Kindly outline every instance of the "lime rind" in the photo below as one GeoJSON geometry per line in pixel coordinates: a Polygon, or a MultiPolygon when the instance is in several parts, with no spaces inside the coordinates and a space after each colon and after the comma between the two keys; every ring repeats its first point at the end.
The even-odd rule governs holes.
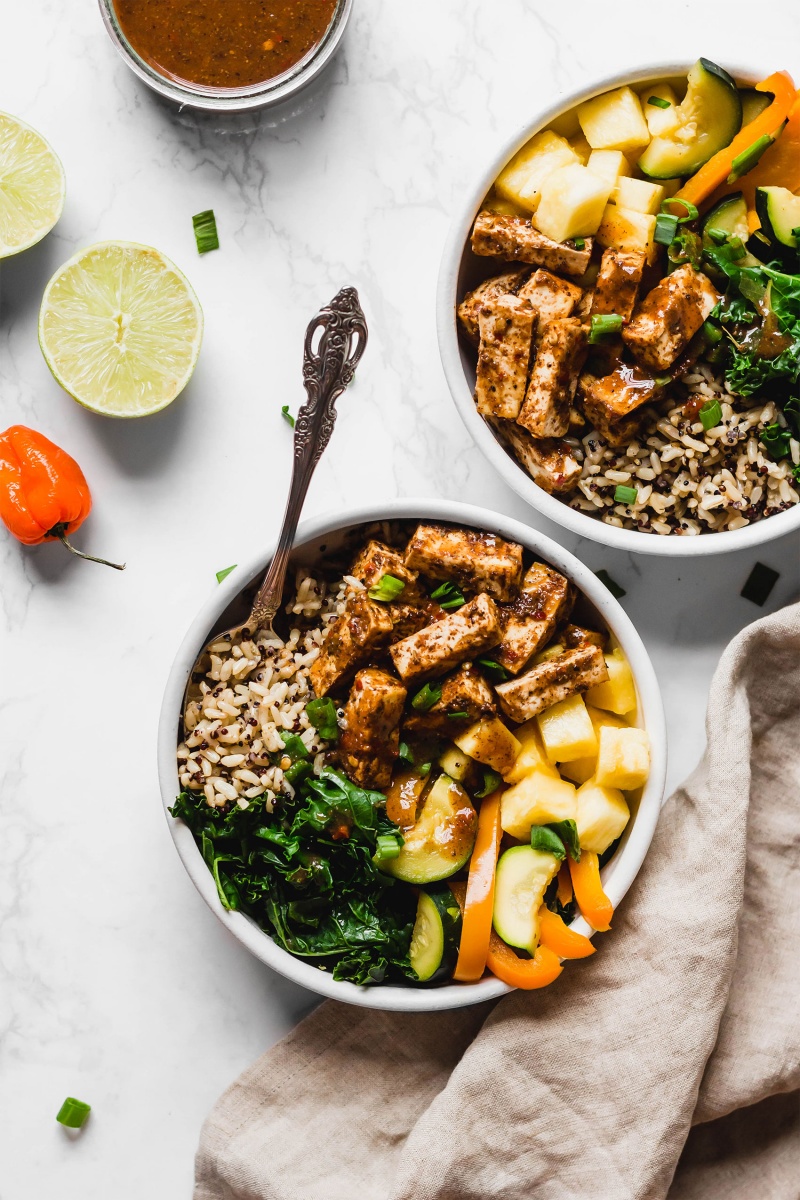
{"type": "Polygon", "coordinates": [[[95,244],[77,253],[57,271],[45,289],[39,316],[39,340],[46,362],[59,384],[80,404],[100,414],[124,418],[153,414],[168,406],[185,387],[196,365],[204,330],[201,306],[188,280],[170,260],[153,248],[129,242],[110,241],[95,244]]]}
{"type": "Polygon", "coordinates": [[[61,162],[47,141],[35,130],[11,114],[0,112],[0,260],[18,254],[36,244],[49,233],[62,215],[65,197],[65,176],[61,162]]]}

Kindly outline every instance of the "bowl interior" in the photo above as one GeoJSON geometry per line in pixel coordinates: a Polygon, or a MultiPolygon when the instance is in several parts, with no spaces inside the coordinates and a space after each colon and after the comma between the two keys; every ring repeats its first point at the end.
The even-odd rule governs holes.
{"type": "MultiPolygon", "coordinates": [[[[648,730],[652,748],[651,775],[640,796],[633,797],[633,815],[615,855],[603,870],[604,885],[613,903],[618,905],[638,871],[651,840],[661,802],[666,768],[666,733],[658,685],[645,649],[624,611],[590,571],[553,541],[513,520],[462,504],[398,502],[379,511],[364,510],[342,525],[322,520],[306,523],[299,532],[292,558],[293,565],[313,565],[357,543],[354,533],[366,523],[383,520],[438,520],[489,531],[518,542],[568,576],[578,586],[583,617],[607,627],[631,664],[638,691],[638,723],[648,730]]],[[[460,1007],[496,998],[511,989],[490,976],[476,984],[447,984],[427,989],[388,984],[370,988],[333,980],[331,975],[288,954],[246,914],[225,910],[219,902],[215,884],[189,829],[166,813],[170,829],[183,862],[198,890],[216,915],[253,954],[290,979],[325,996],[368,1007],[406,1011],[421,1011],[460,1007]]],[[[181,706],[186,683],[200,649],[212,634],[245,618],[253,595],[272,554],[261,554],[232,573],[208,600],[188,631],[171,670],[163,702],[159,730],[159,776],[165,810],[172,804],[180,789],[175,756],[179,734],[181,706]]],[[[591,933],[580,917],[573,926],[582,933],[591,933]]]]}

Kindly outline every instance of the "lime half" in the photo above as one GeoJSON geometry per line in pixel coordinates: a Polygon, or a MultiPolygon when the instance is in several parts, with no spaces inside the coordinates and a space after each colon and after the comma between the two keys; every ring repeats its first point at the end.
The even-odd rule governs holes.
{"type": "Polygon", "coordinates": [[[126,242],[103,242],[79,252],[54,274],[44,293],[39,318],[39,340],[46,362],[59,384],[82,405],[98,413],[118,417],[136,417],[154,413],[168,406],[187,384],[196,364],[202,339],[203,319],[198,299],[184,275],[166,257],[153,248],[126,242]]]}
{"type": "Polygon", "coordinates": [[[13,116],[0,112],[0,259],[19,253],[41,240],[53,227],[61,216],[65,194],[65,178],[61,163],[50,146],[40,134],[13,116]]]}

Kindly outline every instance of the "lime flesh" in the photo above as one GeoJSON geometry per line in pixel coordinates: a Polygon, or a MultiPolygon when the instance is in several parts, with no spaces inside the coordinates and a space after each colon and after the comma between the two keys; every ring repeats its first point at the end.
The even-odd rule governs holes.
{"type": "Polygon", "coordinates": [[[40,134],[13,116],[0,111],[0,259],[19,253],[41,240],[58,221],[64,205],[65,179],[61,163],[49,145],[40,134]]]}

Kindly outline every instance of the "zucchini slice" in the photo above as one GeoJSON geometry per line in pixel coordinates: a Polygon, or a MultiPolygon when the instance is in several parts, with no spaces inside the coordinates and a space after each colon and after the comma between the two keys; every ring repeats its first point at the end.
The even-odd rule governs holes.
{"type": "Polygon", "coordinates": [[[421,885],[434,882],[450,877],[467,862],[473,850],[477,827],[477,814],[464,788],[447,774],[441,774],[427,793],[412,828],[404,832],[405,841],[398,856],[380,864],[380,870],[405,882],[421,885]]]}
{"type": "Polygon", "coordinates": [[[742,102],[734,80],[726,71],[702,57],[689,71],[687,92],[676,114],[681,119],[677,129],[667,137],[654,137],[637,164],[643,173],[652,179],[668,179],[691,176],[718,151],[730,144],[742,125],[742,102]]]}
{"type": "Polygon", "coordinates": [[[756,212],[761,223],[762,230],[770,242],[782,248],[797,250],[799,242],[794,231],[800,228],[800,196],[796,196],[786,188],[777,186],[765,186],[756,189],[755,198],[756,212]]]}
{"type": "Polygon", "coordinates": [[[410,963],[420,982],[437,982],[451,976],[457,957],[460,942],[462,921],[459,905],[448,887],[419,892],[416,917],[409,950],[410,963]]]}
{"type": "Polygon", "coordinates": [[[529,845],[518,845],[506,850],[500,857],[497,867],[493,916],[493,924],[497,933],[508,945],[526,950],[533,955],[538,944],[539,932],[539,911],[547,887],[558,871],[561,862],[552,854],[534,849],[529,845]]]}
{"type": "Polygon", "coordinates": [[[771,93],[758,91],[752,87],[739,90],[742,107],[742,127],[749,125],[763,111],[771,104],[774,98],[771,93]]]}
{"type": "Polygon", "coordinates": [[[747,217],[747,204],[741,192],[725,197],[709,210],[702,219],[702,232],[704,245],[711,245],[716,244],[709,234],[709,230],[718,230],[725,233],[729,237],[738,237],[746,243],[750,235],[747,217]]]}

